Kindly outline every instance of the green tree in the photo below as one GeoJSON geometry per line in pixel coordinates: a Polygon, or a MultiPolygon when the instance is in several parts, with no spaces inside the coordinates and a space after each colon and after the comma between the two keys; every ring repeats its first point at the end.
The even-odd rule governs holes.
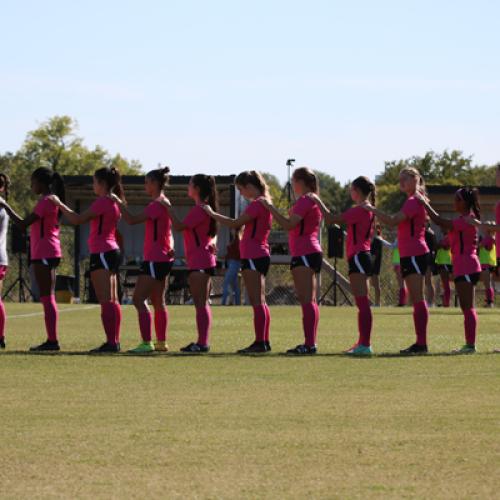
{"type": "Polygon", "coordinates": [[[399,172],[405,167],[415,167],[422,175],[428,185],[467,185],[476,186],[493,185],[495,177],[495,166],[473,165],[473,156],[464,156],[462,151],[454,150],[441,153],[430,151],[422,157],[416,156],[396,161],[386,162],[384,171],[375,178],[378,190],[379,203],[384,210],[395,211],[399,209],[405,196],[399,191],[399,172]]]}
{"type": "Polygon", "coordinates": [[[139,174],[142,166],[136,160],[128,161],[118,154],[113,156],[100,146],[90,149],[83,144],[83,139],[77,135],[78,123],[69,116],[55,116],[43,123],[35,130],[28,132],[27,137],[18,152],[0,155],[0,167],[12,180],[11,195],[11,202],[14,207],[22,212],[29,210],[34,200],[30,188],[30,174],[38,167],[48,167],[58,172],[62,175],[91,175],[96,169],[106,166],[116,166],[122,174],[139,174]]]}

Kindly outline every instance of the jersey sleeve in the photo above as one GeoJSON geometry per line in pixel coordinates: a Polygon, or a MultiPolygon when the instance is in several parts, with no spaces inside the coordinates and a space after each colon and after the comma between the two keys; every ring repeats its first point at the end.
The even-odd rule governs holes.
{"type": "Polygon", "coordinates": [[[190,211],[184,219],[183,224],[187,226],[190,230],[202,224],[207,217],[209,217],[201,207],[197,206],[190,210],[190,211]]]}
{"type": "Polygon", "coordinates": [[[48,207],[47,203],[53,204],[49,201],[46,199],[42,199],[44,200],[39,200],[34,209],[33,208],[33,213],[37,215],[37,216],[41,218],[47,214],[48,212],[48,207]]]}
{"type": "Polygon", "coordinates": [[[305,218],[306,214],[311,210],[312,206],[315,203],[311,200],[309,200],[305,197],[302,197],[295,203],[292,209],[292,214],[300,216],[302,219],[305,218]]]}
{"type": "Polygon", "coordinates": [[[408,199],[404,204],[401,210],[404,215],[408,218],[412,218],[416,216],[420,210],[421,205],[420,204],[416,199],[408,199]]]}
{"type": "Polygon", "coordinates": [[[102,198],[98,198],[100,199],[96,199],[90,206],[89,209],[92,213],[96,215],[100,215],[104,213],[105,211],[105,200],[102,198]]]}
{"type": "Polygon", "coordinates": [[[244,213],[254,219],[258,217],[260,212],[260,207],[262,207],[263,208],[259,201],[253,201],[246,208],[244,213]]]}

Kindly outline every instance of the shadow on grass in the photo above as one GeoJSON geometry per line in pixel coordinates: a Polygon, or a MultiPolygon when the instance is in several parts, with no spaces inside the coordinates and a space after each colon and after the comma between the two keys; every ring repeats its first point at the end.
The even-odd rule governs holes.
{"type": "Polygon", "coordinates": [[[55,357],[74,356],[98,358],[106,357],[121,358],[146,358],[150,359],[157,358],[188,358],[197,357],[220,358],[280,358],[295,359],[333,357],[358,360],[367,360],[381,358],[420,358],[453,357],[473,356],[472,357],[492,355],[499,355],[500,353],[495,351],[483,352],[478,352],[474,354],[456,354],[449,352],[439,352],[423,354],[409,355],[402,354],[395,352],[385,352],[373,354],[370,356],[358,356],[348,355],[338,352],[334,352],[318,353],[314,355],[290,355],[282,352],[255,354],[241,354],[234,352],[219,352],[198,354],[194,353],[169,352],[163,353],[157,352],[140,354],[124,352],[120,353],[106,353],[92,354],[87,351],[34,352],[18,350],[11,351],[0,351],[0,357],[5,356],[36,356],[55,357]]]}

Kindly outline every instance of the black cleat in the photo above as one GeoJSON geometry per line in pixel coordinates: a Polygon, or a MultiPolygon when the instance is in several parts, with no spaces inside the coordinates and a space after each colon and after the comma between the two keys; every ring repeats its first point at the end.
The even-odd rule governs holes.
{"type": "Polygon", "coordinates": [[[5,349],[6,345],[5,344],[5,340],[3,336],[1,339],[0,337],[0,349],[5,349]]]}
{"type": "Polygon", "coordinates": [[[210,348],[209,346],[205,346],[195,343],[191,343],[186,346],[180,349],[181,352],[190,353],[205,353],[209,352],[210,348]]]}
{"type": "Polygon", "coordinates": [[[400,354],[407,355],[426,354],[428,353],[428,349],[427,345],[422,345],[414,344],[412,345],[406,349],[400,350],[400,354]]]}
{"type": "Polygon", "coordinates": [[[32,352],[53,351],[60,351],[60,347],[58,341],[51,341],[47,340],[47,341],[37,346],[30,347],[29,351],[32,352]]]}
{"type": "Polygon", "coordinates": [[[261,353],[265,353],[270,351],[270,345],[268,349],[266,342],[262,341],[255,341],[249,346],[245,348],[241,349],[236,352],[239,354],[248,354],[261,353]]]}
{"type": "Polygon", "coordinates": [[[117,353],[120,352],[120,345],[119,343],[115,344],[110,344],[106,342],[101,345],[101,346],[96,348],[89,351],[89,354],[113,353],[117,353]]]}
{"type": "Polygon", "coordinates": [[[265,341],[265,345],[266,349],[267,352],[271,352],[272,351],[271,346],[269,341],[265,341]]]}
{"type": "Polygon", "coordinates": [[[317,353],[317,349],[316,346],[307,346],[303,344],[301,345],[297,345],[295,348],[287,350],[286,353],[288,355],[313,355],[317,353]]]}

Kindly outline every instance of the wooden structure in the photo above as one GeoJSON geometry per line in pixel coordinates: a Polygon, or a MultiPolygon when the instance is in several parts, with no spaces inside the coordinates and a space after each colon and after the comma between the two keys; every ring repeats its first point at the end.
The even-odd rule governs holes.
{"type": "MultiPolygon", "coordinates": [[[[93,176],[64,176],[67,204],[77,212],[84,212],[96,198],[93,189],[93,176]]],[[[119,230],[123,238],[125,260],[139,262],[143,259],[144,225],[129,226],[122,218],[119,224],[119,230]]],[[[219,198],[220,212],[234,218],[238,213],[241,202],[239,194],[234,185],[234,176],[215,176],[219,198]]],[[[193,205],[193,201],[187,196],[187,187],[191,176],[171,176],[169,184],[165,191],[179,217],[183,218],[193,205]]],[[[129,209],[132,213],[136,213],[143,209],[152,199],[144,191],[144,176],[123,176],[122,180],[129,209]]],[[[81,226],[75,226],[74,233],[74,259],[75,295],[79,297],[80,283],[80,262],[89,255],[87,240],[89,233],[89,223],[81,226]]],[[[218,257],[224,257],[229,238],[229,229],[219,226],[217,238],[218,257]]],[[[184,252],[182,235],[173,231],[176,262],[182,263],[184,252]]]]}

